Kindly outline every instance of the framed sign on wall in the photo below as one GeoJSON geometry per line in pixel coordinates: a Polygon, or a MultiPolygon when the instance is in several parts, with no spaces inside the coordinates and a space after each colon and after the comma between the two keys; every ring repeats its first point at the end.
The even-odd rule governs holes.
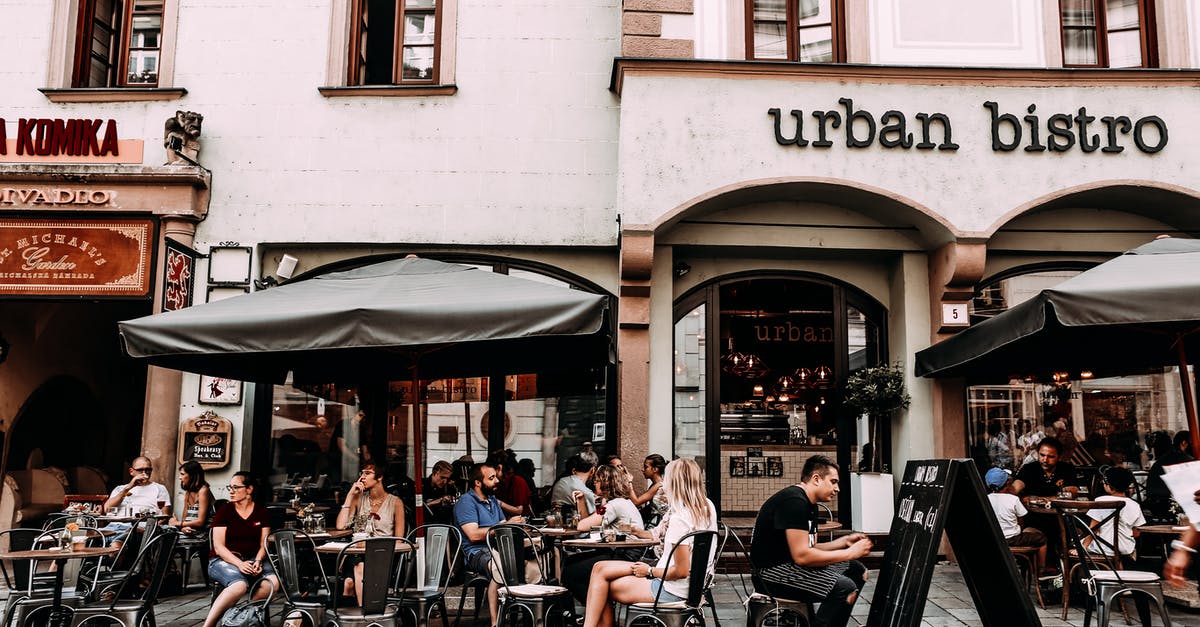
{"type": "Polygon", "coordinates": [[[242,381],[206,375],[200,375],[199,402],[204,404],[227,405],[236,405],[241,403],[242,381]]]}

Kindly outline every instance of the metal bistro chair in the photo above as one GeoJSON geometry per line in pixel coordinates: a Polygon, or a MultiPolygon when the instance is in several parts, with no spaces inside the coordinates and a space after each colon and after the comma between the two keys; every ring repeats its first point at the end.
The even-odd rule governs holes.
{"type": "Polygon", "coordinates": [[[134,523],[120,549],[106,568],[103,560],[98,560],[94,567],[80,576],[81,582],[91,589],[90,595],[94,598],[99,595],[112,591],[121,585],[129,571],[121,567],[136,559],[165,528],[159,524],[160,520],[157,516],[139,516],[139,522],[134,523]],[[141,526],[139,541],[131,542],[134,533],[138,531],[141,526]]]}
{"type": "MultiPolygon", "coordinates": [[[[12,609],[6,615],[6,621],[11,620],[13,625],[23,625],[30,621],[34,614],[51,606],[55,576],[53,572],[37,572],[38,559],[23,564],[32,575],[25,592],[11,592],[12,603],[8,607],[12,609]]],[[[88,562],[99,563],[100,557],[69,561],[64,567],[64,588],[61,604],[65,607],[75,607],[82,603],[92,591],[88,590],[82,595],[78,594],[81,583],[86,583],[78,574],[88,566],[88,562]],[[69,583],[74,586],[74,591],[66,589],[69,583]]],[[[57,543],[61,528],[48,531],[41,531],[29,548],[38,548],[57,543]]],[[[98,547],[103,545],[103,536],[97,528],[80,527],[78,531],[85,535],[84,545],[88,547],[98,547]]]]}
{"type": "Polygon", "coordinates": [[[705,593],[711,585],[713,578],[712,559],[697,559],[697,556],[711,556],[717,542],[717,532],[702,530],[685,534],[677,544],[673,546],[668,556],[667,564],[673,563],[675,553],[687,540],[691,540],[692,558],[690,562],[688,591],[686,599],[680,602],[661,603],[660,599],[663,588],[661,587],[653,602],[636,603],[628,606],[624,623],[625,627],[630,627],[640,622],[652,622],[665,627],[684,627],[690,624],[698,624],[702,627],[706,624],[703,613],[703,602],[705,593]]]}
{"type": "Polygon", "coordinates": [[[1070,605],[1070,585],[1084,557],[1071,545],[1067,532],[1067,517],[1074,515],[1088,516],[1091,511],[1108,511],[1099,522],[1100,526],[1111,522],[1112,534],[1110,538],[1097,538],[1101,545],[1106,547],[1110,557],[1101,558],[1100,563],[1106,563],[1109,570],[1116,570],[1120,568],[1120,563],[1117,555],[1119,518],[1120,511],[1124,506],[1124,502],[1119,500],[1103,501],[1069,501],[1053,500],[1050,505],[1058,515],[1058,520],[1062,544],[1060,549],[1061,571],[1063,576],[1062,613],[1062,620],[1066,620],[1070,605]]]}
{"type": "MultiPolygon", "coordinates": [[[[49,606],[53,589],[49,582],[38,581],[34,576],[35,563],[25,560],[0,560],[0,569],[9,592],[4,609],[2,626],[6,627],[10,624],[20,625],[26,615],[37,607],[39,600],[49,606]],[[19,609],[20,615],[16,615],[19,609]]],[[[30,528],[15,528],[0,531],[0,543],[7,541],[9,551],[21,551],[33,549],[38,538],[45,533],[40,529],[30,528]]]]}
{"type": "MultiPolygon", "coordinates": [[[[400,602],[400,611],[412,614],[416,627],[428,627],[434,610],[439,610],[444,627],[449,627],[445,596],[453,568],[458,562],[461,545],[461,533],[456,527],[442,524],[427,524],[413,529],[406,538],[418,549],[422,560],[414,560],[422,575],[422,582],[414,582],[414,588],[404,590],[403,595],[392,599],[400,602]]],[[[393,587],[397,590],[403,589],[402,582],[398,581],[393,587]]],[[[397,570],[398,577],[403,571],[397,570]]]]}
{"type": "Polygon", "coordinates": [[[486,537],[488,547],[492,552],[493,575],[499,577],[499,604],[496,627],[503,625],[508,612],[522,610],[529,615],[533,627],[545,627],[548,617],[558,610],[560,622],[567,615],[574,624],[574,601],[566,587],[531,583],[527,574],[526,547],[535,553],[536,577],[539,582],[544,576],[544,566],[534,537],[524,525],[501,524],[489,528],[486,537]]]}
{"type": "MultiPolygon", "coordinates": [[[[739,569],[740,586],[733,587],[746,609],[746,627],[762,627],[767,624],[775,627],[786,625],[793,627],[808,627],[813,612],[812,603],[776,597],[769,593],[758,592],[747,580],[745,574],[739,569]]],[[[754,568],[747,550],[739,535],[730,528],[729,537],[738,556],[753,573],[754,568]]]]}
{"type": "Polygon", "coordinates": [[[320,558],[316,551],[316,544],[308,534],[300,530],[288,529],[273,532],[264,542],[267,557],[278,578],[284,601],[285,624],[294,619],[302,619],[302,624],[308,627],[322,627],[325,623],[325,615],[332,602],[332,582],[326,575],[320,558]]]}
{"type": "Polygon", "coordinates": [[[79,627],[99,618],[103,624],[110,620],[129,626],[155,625],[154,608],[164,576],[172,560],[174,548],[178,539],[178,533],[171,532],[157,534],[139,553],[110,600],[99,600],[76,607],[71,623],[71,627],[79,627]],[[149,581],[139,594],[135,592],[145,581],[149,581]]]}
{"type": "Polygon", "coordinates": [[[360,625],[375,627],[400,627],[397,604],[389,601],[389,582],[393,580],[393,567],[406,568],[408,558],[416,554],[407,539],[387,536],[379,536],[350,541],[338,554],[334,570],[335,576],[339,577],[348,556],[354,554],[354,549],[361,547],[364,551],[363,556],[362,607],[338,607],[339,595],[334,593],[332,604],[326,616],[325,624],[341,627],[360,625]]]}
{"type": "Polygon", "coordinates": [[[73,522],[82,527],[95,527],[97,526],[95,517],[87,514],[66,512],[49,515],[43,524],[42,529],[47,530],[60,529],[64,528],[67,523],[73,522]]]}
{"type": "Polygon", "coordinates": [[[1094,532],[1087,521],[1075,514],[1064,514],[1065,529],[1073,546],[1080,556],[1079,566],[1081,573],[1081,580],[1088,594],[1088,600],[1084,612],[1084,626],[1088,627],[1094,607],[1099,627],[1108,627],[1111,618],[1110,605],[1116,597],[1126,594],[1141,594],[1150,597],[1157,605],[1164,627],[1171,627],[1170,619],[1165,605],[1160,577],[1156,573],[1132,570],[1108,569],[1106,557],[1089,552],[1083,545],[1083,540],[1090,537],[1092,542],[1104,542],[1094,532]]]}

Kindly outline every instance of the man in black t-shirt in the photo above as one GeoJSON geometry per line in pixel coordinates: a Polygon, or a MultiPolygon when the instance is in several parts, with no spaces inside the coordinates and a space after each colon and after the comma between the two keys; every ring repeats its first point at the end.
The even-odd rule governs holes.
{"type": "MultiPolygon", "coordinates": [[[[1022,466],[1012,484],[1013,493],[1019,495],[1027,505],[1029,496],[1055,498],[1065,491],[1073,499],[1078,493],[1076,468],[1069,462],[1058,460],[1062,450],[1062,443],[1054,437],[1046,437],[1039,442],[1037,450],[1038,460],[1027,463],[1022,466]]],[[[1062,537],[1059,524],[1058,515],[1031,511],[1026,517],[1025,521],[1027,525],[1041,531],[1047,537],[1048,559],[1052,562],[1057,559],[1062,546],[1062,537]]]]}
{"type": "Polygon", "coordinates": [[[760,509],[754,528],[751,555],[755,590],[772,596],[801,601],[820,602],[820,608],[813,618],[813,627],[843,627],[848,623],[853,606],[866,580],[866,569],[856,560],[868,554],[873,543],[864,535],[856,532],[826,543],[817,543],[818,513],[816,503],[831,501],[839,492],[838,468],[827,456],[815,455],[807,460],[801,473],[801,483],[783,489],[768,499],[760,509]]]}
{"type": "Polygon", "coordinates": [[[1057,497],[1063,492],[1068,492],[1073,499],[1078,493],[1076,468],[1070,462],[1058,461],[1063,445],[1054,437],[1045,437],[1038,445],[1038,461],[1024,464],[1019,471],[1013,483],[1014,493],[1022,496],[1057,497]]]}

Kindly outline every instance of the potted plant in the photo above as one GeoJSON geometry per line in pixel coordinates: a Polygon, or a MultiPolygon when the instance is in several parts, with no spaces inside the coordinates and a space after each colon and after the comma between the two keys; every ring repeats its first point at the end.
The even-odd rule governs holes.
{"type": "Polygon", "coordinates": [[[893,501],[893,477],[889,474],[880,472],[882,456],[879,447],[881,422],[897,410],[908,408],[911,400],[905,388],[903,371],[899,364],[883,364],[861,369],[851,373],[843,387],[843,403],[846,408],[866,419],[870,441],[859,450],[868,456],[860,467],[865,470],[851,474],[851,490],[854,501],[852,513],[853,527],[866,532],[885,532],[889,530],[894,512],[893,501]]]}

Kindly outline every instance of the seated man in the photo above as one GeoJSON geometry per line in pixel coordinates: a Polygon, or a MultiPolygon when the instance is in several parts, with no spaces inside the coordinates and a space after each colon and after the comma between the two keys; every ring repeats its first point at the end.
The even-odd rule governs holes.
{"type": "MultiPolygon", "coordinates": [[[[1054,437],[1045,437],[1037,446],[1037,461],[1024,464],[1018,472],[1012,484],[1012,492],[1027,502],[1029,496],[1053,498],[1065,493],[1073,499],[1078,493],[1078,479],[1075,467],[1069,462],[1059,460],[1063,447],[1062,443],[1054,437]]],[[[1037,513],[1031,512],[1025,521],[1028,525],[1041,531],[1048,540],[1048,559],[1058,560],[1058,550],[1063,544],[1057,515],[1052,513],[1037,513]]]]}
{"type": "MultiPolygon", "coordinates": [[[[127,483],[114,488],[104,506],[105,512],[113,513],[117,508],[132,507],[134,514],[146,511],[155,511],[164,515],[170,515],[170,496],[165,486],[150,479],[153,469],[151,461],[147,457],[139,456],[130,462],[129,473],[132,479],[127,483]]],[[[132,525],[128,523],[110,523],[107,527],[117,533],[107,537],[106,542],[118,547],[129,534],[132,525]]]]}
{"type": "MultiPolygon", "coordinates": [[[[505,521],[501,504],[494,494],[499,481],[495,469],[485,464],[475,464],[470,471],[472,488],[458,500],[454,508],[455,524],[459,526],[464,536],[463,554],[465,567],[470,571],[483,574],[490,574],[491,552],[488,548],[486,540],[488,529],[505,521]]],[[[498,605],[498,586],[493,577],[488,587],[489,611],[492,625],[496,625],[498,605]]],[[[508,522],[523,523],[525,519],[519,515],[508,518],[508,522]]]]}
{"type": "Polygon", "coordinates": [[[551,506],[564,505],[577,507],[579,519],[594,514],[596,508],[595,494],[585,485],[591,478],[595,468],[595,464],[578,455],[574,455],[567,460],[566,464],[567,474],[554,483],[551,493],[551,506]],[[581,498],[576,496],[576,491],[582,494],[581,498]]]}
{"type": "MultiPolygon", "coordinates": [[[[1114,466],[1104,469],[1101,479],[1105,494],[1096,498],[1096,502],[1109,502],[1116,501],[1124,504],[1115,518],[1102,522],[1112,514],[1111,510],[1094,509],[1088,511],[1090,526],[1094,529],[1096,537],[1103,542],[1092,542],[1090,537],[1084,539],[1082,543],[1089,552],[1107,556],[1113,556],[1113,547],[1111,543],[1114,536],[1113,524],[1116,523],[1117,552],[1122,568],[1132,570],[1137,569],[1134,555],[1136,527],[1147,524],[1140,504],[1128,497],[1136,479],[1131,471],[1122,467],[1114,466]]],[[[1150,612],[1147,596],[1134,593],[1133,597],[1142,625],[1150,625],[1150,612]]]]}
{"type": "Polygon", "coordinates": [[[866,580],[866,570],[858,560],[870,552],[872,543],[864,534],[853,533],[826,543],[817,543],[818,519],[818,503],[831,501],[840,491],[837,465],[826,456],[814,455],[806,460],[801,475],[801,483],[783,489],[768,499],[759,511],[755,524],[751,549],[752,576],[756,590],[777,597],[801,601],[820,602],[820,607],[813,618],[813,627],[843,627],[848,623],[853,606],[866,580]]]}
{"type": "Polygon", "coordinates": [[[1043,575],[1050,576],[1055,573],[1044,572],[1047,555],[1047,538],[1041,531],[1031,527],[1024,527],[1023,518],[1029,513],[1016,495],[1011,493],[1011,472],[1001,468],[991,468],[986,473],[985,482],[989,491],[988,499],[1008,545],[1014,547],[1038,547],[1038,553],[1034,568],[1038,576],[1043,575]]]}
{"type": "Polygon", "coordinates": [[[434,465],[430,476],[424,480],[422,491],[425,505],[429,514],[426,518],[428,523],[449,524],[454,524],[453,508],[458,492],[451,480],[452,472],[452,465],[445,461],[438,461],[434,465]]]}

